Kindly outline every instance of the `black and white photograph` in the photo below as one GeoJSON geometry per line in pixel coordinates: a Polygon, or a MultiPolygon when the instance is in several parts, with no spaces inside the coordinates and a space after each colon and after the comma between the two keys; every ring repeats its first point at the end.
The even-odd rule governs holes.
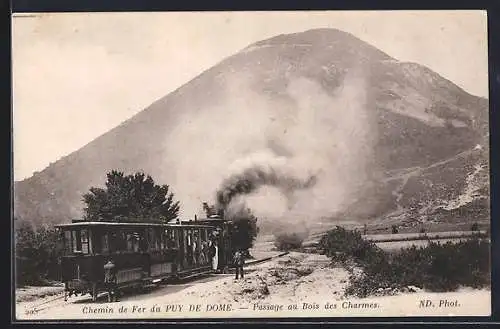
{"type": "Polygon", "coordinates": [[[14,13],[12,19],[13,212],[15,315],[17,320],[175,320],[184,319],[487,316],[491,314],[489,115],[487,11],[421,10],[417,11],[287,11],[14,13]]]}

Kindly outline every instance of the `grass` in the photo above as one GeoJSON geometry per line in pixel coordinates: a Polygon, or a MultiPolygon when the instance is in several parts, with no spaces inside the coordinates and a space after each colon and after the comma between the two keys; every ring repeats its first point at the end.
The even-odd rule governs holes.
{"type": "Polygon", "coordinates": [[[405,248],[414,247],[412,246],[419,247],[423,247],[428,246],[431,242],[438,243],[444,243],[448,242],[456,244],[469,238],[465,238],[459,239],[453,238],[451,239],[434,239],[416,240],[400,241],[378,242],[374,242],[377,246],[385,251],[390,252],[396,252],[401,250],[405,248]]]}
{"type": "Polygon", "coordinates": [[[386,242],[405,241],[441,239],[458,238],[467,238],[475,235],[479,235],[482,237],[486,237],[486,231],[476,231],[478,232],[471,231],[467,232],[461,231],[453,231],[449,232],[444,232],[422,233],[384,234],[366,235],[362,237],[366,239],[375,242],[386,242]]]}

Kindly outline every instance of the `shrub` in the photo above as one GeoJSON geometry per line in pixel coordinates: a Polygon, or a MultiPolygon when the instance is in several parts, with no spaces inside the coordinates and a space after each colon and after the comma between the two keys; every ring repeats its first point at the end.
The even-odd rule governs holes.
{"type": "Polygon", "coordinates": [[[392,234],[397,234],[398,232],[398,227],[396,225],[392,225],[392,234]]]}

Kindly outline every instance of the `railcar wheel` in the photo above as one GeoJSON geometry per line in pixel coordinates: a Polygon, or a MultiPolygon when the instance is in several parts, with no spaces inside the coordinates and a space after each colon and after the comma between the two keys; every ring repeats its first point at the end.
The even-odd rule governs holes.
{"type": "Polygon", "coordinates": [[[97,285],[98,284],[94,283],[92,285],[92,301],[95,302],[97,301],[97,285]]]}

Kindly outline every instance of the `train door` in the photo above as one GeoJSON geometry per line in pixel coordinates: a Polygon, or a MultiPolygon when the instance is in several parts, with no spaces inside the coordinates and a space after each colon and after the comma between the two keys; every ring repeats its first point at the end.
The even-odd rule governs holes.
{"type": "Polygon", "coordinates": [[[187,240],[186,238],[187,244],[187,254],[186,252],[187,258],[187,263],[189,268],[192,268],[194,264],[193,257],[194,257],[193,248],[194,243],[193,238],[193,231],[190,229],[189,229],[185,232],[187,232],[187,240]]]}

